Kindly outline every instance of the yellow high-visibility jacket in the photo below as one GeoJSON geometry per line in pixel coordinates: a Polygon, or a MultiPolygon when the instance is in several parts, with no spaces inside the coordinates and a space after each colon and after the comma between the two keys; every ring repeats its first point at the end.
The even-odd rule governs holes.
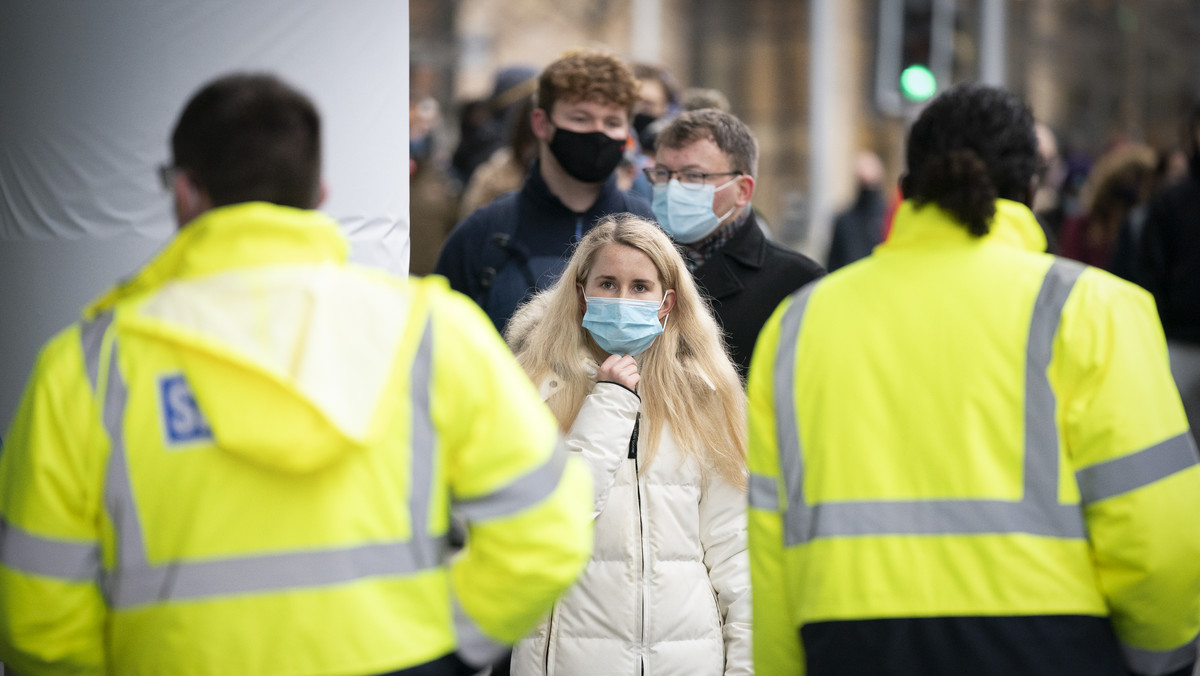
{"type": "Polygon", "coordinates": [[[591,547],[591,487],[587,468],[562,450],[554,419],[480,309],[437,278],[405,280],[346,263],[347,244],[334,221],[316,212],[248,202],[212,210],[186,226],[151,264],[87,308],[83,321],[55,337],[41,354],[0,456],[0,659],[21,674],[377,674],[424,664],[454,652],[468,663],[484,664],[531,628],[587,562],[591,547]],[[468,546],[447,561],[446,537],[452,509],[468,524],[468,546]]]}
{"type": "MultiPolygon", "coordinates": [[[[1027,207],[1000,199],[990,234],[976,239],[937,206],[901,205],[891,239],[869,257],[801,290],[781,304],[760,335],[750,371],[750,538],[756,670],[761,674],[858,673],[855,666],[888,658],[874,651],[917,651],[914,641],[929,639],[926,665],[887,673],[944,673],[931,665],[1025,659],[1025,666],[1007,673],[1078,673],[1089,660],[1122,662],[1139,674],[1165,674],[1194,660],[1200,621],[1200,466],[1168,365],[1162,330],[1149,294],[1100,270],[1046,255],[1044,235],[1027,207]],[[1110,649],[1057,640],[1082,627],[1107,635],[1110,649]],[[1040,638],[1006,644],[1007,654],[991,654],[1003,637],[1040,638]],[[847,635],[863,638],[857,649],[847,650],[847,635]],[[973,647],[962,642],[972,631],[982,641],[973,647]]],[[[972,668],[957,673],[1000,673],[972,668]]]]}

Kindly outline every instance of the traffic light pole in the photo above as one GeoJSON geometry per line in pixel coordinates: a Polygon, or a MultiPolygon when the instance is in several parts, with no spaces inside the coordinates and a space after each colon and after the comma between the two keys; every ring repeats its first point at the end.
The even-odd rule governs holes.
{"type": "Polygon", "coordinates": [[[824,261],[832,232],[833,203],[831,169],[836,164],[834,139],[837,122],[837,73],[841,65],[839,58],[837,20],[839,10],[837,0],[810,0],[810,9],[808,171],[808,223],[802,249],[816,259],[824,261]]]}
{"type": "Polygon", "coordinates": [[[1007,23],[1006,0],[982,0],[981,19],[980,81],[984,84],[998,86],[1006,86],[1006,45],[1007,23]]]}
{"type": "Polygon", "coordinates": [[[933,95],[949,86],[952,74],[955,11],[954,0],[880,0],[878,19],[879,32],[876,49],[875,90],[877,107],[885,114],[901,116],[933,95]]]}

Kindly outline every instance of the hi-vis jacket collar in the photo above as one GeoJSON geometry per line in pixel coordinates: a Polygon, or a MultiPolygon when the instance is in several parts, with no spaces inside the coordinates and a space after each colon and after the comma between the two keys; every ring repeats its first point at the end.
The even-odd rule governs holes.
{"type": "Polygon", "coordinates": [[[400,354],[412,355],[423,324],[409,315],[417,306],[401,281],[376,271],[345,264],[348,247],[335,222],[319,213],[262,203],[251,203],[212,210],[183,229],[161,253],[130,280],[116,287],[91,306],[84,326],[111,321],[120,350],[146,350],[148,345],[168,345],[175,361],[154,376],[171,396],[164,408],[174,421],[194,421],[179,440],[213,439],[220,448],[272,469],[302,473],[323,467],[345,452],[377,444],[390,422],[388,393],[400,354]]]}
{"type": "Polygon", "coordinates": [[[334,220],[323,213],[280,206],[262,202],[250,202],[211,209],[185,226],[148,265],[95,300],[84,311],[84,319],[91,319],[100,311],[111,307],[120,300],[151,291],[172,279],[184,279],[237,268],[268,263],[294,263],[345,262],[350,247],[334,220]],[[245,242],[246,246],[229,246],[229,242],[245,242]],[[269,241],[269,248],[260,245],[269,241]]]}
{"type": "Polygon", "coordinates": [[[995,202],[996,211],[988,234],[978,238],[972,235],[950,214],[933,203],[918,208],[911,200],[905,200],[897,211],[891,236],[882,246],[882,252],[896,247],[927,246],[935,242],[950,244],[960,244],[972,241],[1002,244],[1029,251],[1045,252],[1047,245],[1044,233],[1032,212],[1024,205],[1014,201],[1000,199],[995,202]]]}

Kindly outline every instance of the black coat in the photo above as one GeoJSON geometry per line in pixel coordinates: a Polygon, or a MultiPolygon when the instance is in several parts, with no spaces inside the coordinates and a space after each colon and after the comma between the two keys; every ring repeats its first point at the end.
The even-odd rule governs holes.
{"type": "Polygon", "coordinates": [[[697,284],[711,300],[718,321],[724,330],[731,355],[741,374],[745,377],[759,332],[780,302],[794,291],[824,274],[824,269],[812,259],[767,239],[752,212],[746,223],[719,249],[711,254],[694,273],[697,284]]]}
{"type": "Polygon", "coordinates": [[[827,263],[830,272],[870,255],[875,246],[883,240],[883,223],[886,205],[881,190],[861,187],[854,203],[835,218],[833,235],[827,263]]]}
{"type": "Polygon", "coordinates": [[[1166,189],[1151,201],[1144,222],[1137,270],[1134,280],[1153,294],[1167,338],[1200,345],[1200,166],[1194,166],[1191,175],[1166,189]]]}

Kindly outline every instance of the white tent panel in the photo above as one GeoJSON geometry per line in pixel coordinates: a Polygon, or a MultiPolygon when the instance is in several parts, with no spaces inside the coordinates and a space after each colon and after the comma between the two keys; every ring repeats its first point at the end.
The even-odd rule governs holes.
{"type": "Polygon", "coordinates": [[[175,230],[168,196],[159,186],[154,168],[170,159],[170,129],[187,98],[210,79],[234,71],[270,71],[312,96],[323,116],[324,173],[330,195],[322,209],[339,220],[352,242],[352,258],[403,275],[408,269],[407,99],[408,95],[408,4],[406,0],[276,0],[187,2],[180,0],[5,0],[0,7],[0,290],[0,430],[7,428],[39,346],[55,332],[76,319],[81,305],[149,258],[175,230]]]}

